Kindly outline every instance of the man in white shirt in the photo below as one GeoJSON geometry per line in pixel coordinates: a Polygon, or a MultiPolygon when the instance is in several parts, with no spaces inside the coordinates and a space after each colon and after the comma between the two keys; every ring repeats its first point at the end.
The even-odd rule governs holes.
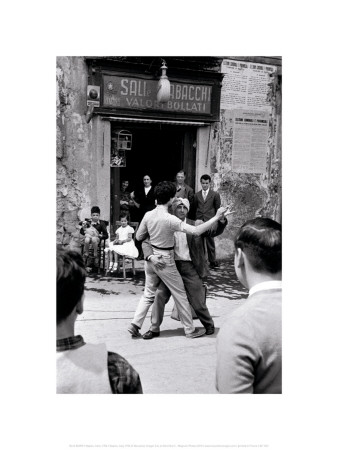
{"type": "MultiPolygon", "coordinates": [[[[209,273],[207,265],[204,256],[204,248],[203,239],[206,235],[217,236],[223,232],[227,224],[227,216],[233,212],[227,211],[214,226],[201,236],[194,236],[178,231],[174,232],[175,242],[175,246],[174,250],[176,266],[182,278],[188,299],[196,315],[206,330],[206,334],[210,335],[215,332],[214,323],[206,304],[206,289],[204,285],[203,280],[209,273]]],[[[150,339],[160,336],[160,326],[163,320],[165,305],[170,300],[170,291],[162,281],[157,290],[151,316],[151,328],[143,335],[143,339],[150,339]]],[[[182,198],[176,198],[173,203],[172,208],[173,212],[179,219],[195,226],[195,222],[187,218],[190,206],[188,199],[182,198]]],[[[159,263],[158,258],[154,255],[150,244],[145,240],[142,245],[146,261],[151,261],[156,268],[159,263]]]]}
{"type": "Polygon", "coordinates": [[[151,263],[145,260],[145,289],[128,330],[133,337],[140,337],[140,330],[149,309],[154,301],[156,290],[161,280],[165,283],[170,290],[176,304],[185,333],[187,338],[195,338],[205,334],[205,330],[198,330],[194,326],[190,307],[184,287],[182,279],[176,267],[174,256],[174,235],[175,231],[182,231],[189,234],[196,235],[200,235],[206,231],[222,217],[227,208],[220,207],[213,218],[208,221],[197,226],[193,226],[184,222],[177,217],[168,213],[168,207],[172,205],[176,191],[175,183],[165,181],[158,184],[155,189],[155,196],[157,201],[157,205],[155,209],[146,213],[142,221],[136,234],[136,238],[142,242],[149,234],[149,239],[153,249],[154,255],[162,257],[166,267],[160,270],[156,269],[151,263]]]}
{"type": "Polygon", "coordinates": [[[217,354],[216,387],[220,393],[266,393],[277,394],[282,392],[282,316],[281,303],[282,299],[281,278],[281,225],[273,220],[266,218],[258,218],[247,221],[240,229],[235,239],[235,270],[239,280],[249,291],[249,296],[243,305],[236,309],[222,326],[217,339],[217,354]]]}

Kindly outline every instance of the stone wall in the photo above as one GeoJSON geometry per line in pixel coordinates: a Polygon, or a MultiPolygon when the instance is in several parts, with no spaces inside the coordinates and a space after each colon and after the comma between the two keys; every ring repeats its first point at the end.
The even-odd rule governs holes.
{"type": "Polygon", "coordinates": [[[57,243],[69,244],[71,233],[75,231],[75,225],[90,212],[92,186],[96,184],[96,172],[93,168],[95,156],[91,143],[92,139],[92,124],[85,121],[86,106],[87,68],[83,57],[57,57],[56,82],[56,149],[57,161],[56,165],[57,173],[57,243]]]}
{"type": "MultiPolygon", "coordinates": [[[[87,124],[85,118],[87,108],[86,98],[88,69],[84,57],[57,57],[56,96],[57,110],[56,114],[57,180],[57,244],[68,244],[78,222],[90,216],[90,207],[96,203],[101,209],[101,218],[110,220],[110,123],[96,116],[87,124]]],[[[197,132],[196,187],[200,189],[199,178],[202,173],[211,173],[214,189],[220,193],[223,204],[232,203],[236,213],[230,217],[228,227],[221,237],[216,238],[217,258],[223,259],[233,254],[233,239],[238,229],[246,220],[258,216],[270,217],[281,222],[281,186],[282,182],[281,167],[281,79],[276,73],[272,80],[268,97],[272,108],[269,124],[269,133],[266,170],[264,174],[244,174],[232,172],[231,160],[232,156],[232,144],[229,138],[232,132],[231,110],[221,110],[220,121],[209,127],[200,127],[197,132]]]]}
{"type": "Polygon", "coordinates": [[[232,135],[232,125],[231,111],[221,110],[220,122],[213,125],[211,131],[209,148],[210,156],[210,171],[214,187],[220,194],[223,205],[231,203],[236,213],[229,218],[228,227],[221,237],[216,238],[217,257],[221,259],[232,255],[234,251],[233,242],[234,237],[239,228],[245,221],[258,216],[271,218],[281,223],[281,188],[282,184],[281,161],[281,89],[279,77],[275,74],[272,81],[269,96],[269,100],[272,107],[269,123],[269,132],[266,170],[265,174],[249,174],[233,172],[231,163],[232,153],[232,140],[227,138],[232,135]]]}

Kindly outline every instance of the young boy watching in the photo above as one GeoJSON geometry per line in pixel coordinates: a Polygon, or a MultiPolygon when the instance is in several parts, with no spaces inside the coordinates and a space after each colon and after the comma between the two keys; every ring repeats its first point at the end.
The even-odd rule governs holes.
{"type": "Polygon", "coordinates": [[[240,283],[249,290],[249,295],[244,304],[237,308],[227,319],[221,328],[217,338],[217,356],[216,387],[219,393],[232,394],[282,394],[282,259],[281,255],[282,245],[282,233],[280,224],[269,218],[256,218],[246,222],[240,229],[235,239],[235,254],[234,263],[236,274],[240,283]]]}
{"type": "Polygon", "coordinates": [[[89,246],[91,242],[93,246],[94,258],[94,263],[97,268],[99,263],[98,256],[98,247],[101,241],[107,239],[108,235],[105,223],[104,221],[100,220],[100,208],[97,206],[93,206],[91,209],[91,220],[89,224],[86,220],[82,227],[80,233],[85,236],[84,245],[84,253],[83,255],[86,266],[89,254],[89,246]],[[94,235],[94,233],[86,233],[86,227],[89,225],[96,229],[99,235],[94,235]]]}
{"type": "Polygon", "coordinates": [[[57,325],[56,359],[57,367],[57,393],[68,394],[121,394],[125,393],[134,394],[142,394],[142,388],[139,376],[132,366],[119,354],[107,351],[105,344],[86,344],[81,335],[75,336],[74,332],[77,315],[83,313],[84,291],[86,272],[82,256],[77,251],[67,251],[62,249],[57,252],[57,297],[56,301],[57,325]]]}

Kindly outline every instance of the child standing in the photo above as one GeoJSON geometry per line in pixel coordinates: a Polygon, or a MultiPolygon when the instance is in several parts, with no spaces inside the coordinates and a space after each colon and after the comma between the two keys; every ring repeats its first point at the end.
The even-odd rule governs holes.
{"type": "Polygon", "coordinates": [[[110,242],[109,248],[105,249],[105,252],[109,252],[109,258],[110,262],[108,271],[113,271],[117,270],[118,260],[118,255],[126,256],[132,258],[138,258],[138,251],[133,240],[134,229],[128,225],[128,221],[127,214],[123,213],[120,216],[121,225],[116,231],[116,237],[114,241],[110,242]],[[112,259],[112,253],[114,253],[114,265],[112,259]]]}

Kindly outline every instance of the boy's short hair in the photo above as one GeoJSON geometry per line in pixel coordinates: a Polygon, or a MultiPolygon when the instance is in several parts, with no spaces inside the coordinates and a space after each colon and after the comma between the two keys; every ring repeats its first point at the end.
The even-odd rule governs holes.
{"type": "Polygon", "coordinates": [[[91,209],[91,214],[97,213],[100,214],[100,208],[97,206],[93,206],[91,209]]]}
{"type": "Polygon", "coordinates": [[[281,252],[282,248],[281,224],[269,218],[255,218],[244,223],[237,234],[234,243],[236,249],[241,248],[246,255],[253,268],[259,271],[273,273],[281,272],[282,264],[281,252]]]}
{"type": "Polygon", "coordinates": [[[163,181],[158,184],[155,188],[154,192],[156,200],[157,200],[157,204],[166,204],[171,198],[175,197],[176,191],[176,187],[174,183],[169,181],[163,181]]]}
{"type": "Polygon", "coordinates": [[[202,179],[204,180],[207,180],[211,182],[211,178],[209,174],[205,174],[201,176],[200,181],[201,183],[202,179]]]}
{"type": "Polygon", "coordinates": [[[67,318],[71,313],[83,295],[86,276],[86,272],[84,262],[81,254],[75,251],[66,250],[62,249],[58,249],[57,252],[57,318],[57,324],[58,324],[67,318]]]}
{"type": "Polygon", "coordinates": [[[119,217],[120,221],[122,218],[126,218],[128,222],[128,213],[125,212],[123,213],[124,212],[120,213],[119,217]]]}

